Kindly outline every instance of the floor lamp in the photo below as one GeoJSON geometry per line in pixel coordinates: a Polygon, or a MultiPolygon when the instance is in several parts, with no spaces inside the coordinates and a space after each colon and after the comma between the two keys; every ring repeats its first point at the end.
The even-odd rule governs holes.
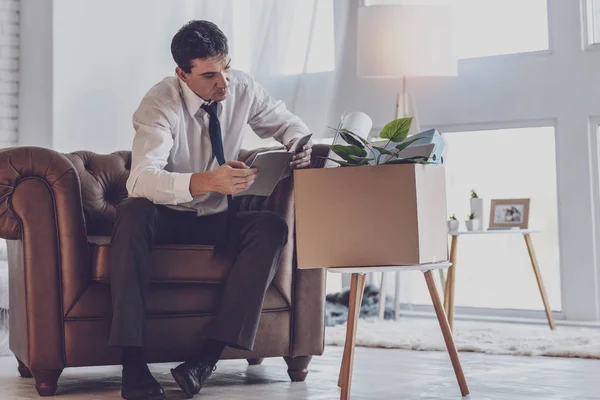
{"type": "MultiPolygon", "coordinates": [[[[420,132],[420,125],[414,96],[407,89],[407,77],[457,76],[457,61],[454,54],[453,37],[454,17],[451,7],[430,5],[383,5],[379,6],[358,7],[357,75],[362,78],[402,78],[402,87],[397,96],[395,118],[414,117],[409,135],[420,132]]],[[[385,287],[388,274],[383,272],[380,287],[379,318],[383,317],[385,305],[385,287]]],[[[396,271],[395,306],[395,319],[398,315],[400,304],[400,274],[396,271]]]]}

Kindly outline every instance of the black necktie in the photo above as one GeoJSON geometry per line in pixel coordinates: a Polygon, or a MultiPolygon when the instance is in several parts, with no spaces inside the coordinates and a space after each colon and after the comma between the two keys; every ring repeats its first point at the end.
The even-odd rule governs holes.
{"type": "MultiPolygon", "coordinates": [[[[220,124],[217,113],[217,102],[213,102],[207,105],[202,105],[202,109],[206,111],[210,117],[209,124],[209,133],[213,152],[220,166],[226,163],[224,155],[222,136],[220,124]]],[[[237,213],[237,203],[230,194],[227,196],[228,204],[228,212],[225,232],[225,236],[221,242],[217,241],[217,247],[214,252],[220,252],[220,246],[223,246],[223,250],[226,245],[231,243],[227,239],[232,239],[233,229],[232,227],[237,213]]]]}

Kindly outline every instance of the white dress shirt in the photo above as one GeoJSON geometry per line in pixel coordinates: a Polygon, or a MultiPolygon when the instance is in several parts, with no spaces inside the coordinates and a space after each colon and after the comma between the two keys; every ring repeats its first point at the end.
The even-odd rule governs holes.
{"type": "MultiPolygon", "coordinates": [[[[190,192],[190,180],[193,173],[215,170],[219,165],[213,153],[208,129],[209,116],[201,107],[205,102],[177,77],[168,77],[150,89],[141,102],[133,117],[134,133],[131,171],[126,185],[130,197],[144,197],[156,204],[162,204],[183,211],[194,211],[199,215],[209,215],[227,210],[227,197],[214,191],[194,198],[190,192]]],[[[242,144],[244,129],[248,124],[260,138],[274,138],[284,145],[309,133],[307,126],[296,116],[287,110],[284,103],[271,97],[266,90],[245,73],[234,70],[231,74],[231,80],[226,99],[218,104],[218,115],[221,127],[225,160],[237,160],[242,144]]]]}

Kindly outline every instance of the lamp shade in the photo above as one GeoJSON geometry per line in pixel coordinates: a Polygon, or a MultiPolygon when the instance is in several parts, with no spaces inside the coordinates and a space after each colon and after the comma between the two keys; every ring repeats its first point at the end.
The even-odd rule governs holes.
{"type": "Polygon", "coordinates": [[[452,9],[447,6],[430,5],[424,6],[408,6],[392,5],[390,6],[378,6],[360,7],[358,11],[358,29],[357,74],[362,77],[440,76],[457,76],[457,61],[454,53],[453,38],[454,19],[452,9]]]}

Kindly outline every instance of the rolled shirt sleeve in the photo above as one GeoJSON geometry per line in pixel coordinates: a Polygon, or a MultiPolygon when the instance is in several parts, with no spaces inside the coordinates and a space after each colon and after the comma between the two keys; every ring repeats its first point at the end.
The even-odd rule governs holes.
{"type": "Polygon", "coordinates": [[[143,99],[133,118],[135,133],[132,149],[132,162],[130,174],[126,186],[130,197],[139,197],[146,198],[156,204],[173,205],[189,202],[193,200],[189,187],[192,173],[180,173],[165,171],[173,144],[173,139],[171,127],[174,122],[174,114],[169,106],[156,97],[149,96],[143,99]]]}

